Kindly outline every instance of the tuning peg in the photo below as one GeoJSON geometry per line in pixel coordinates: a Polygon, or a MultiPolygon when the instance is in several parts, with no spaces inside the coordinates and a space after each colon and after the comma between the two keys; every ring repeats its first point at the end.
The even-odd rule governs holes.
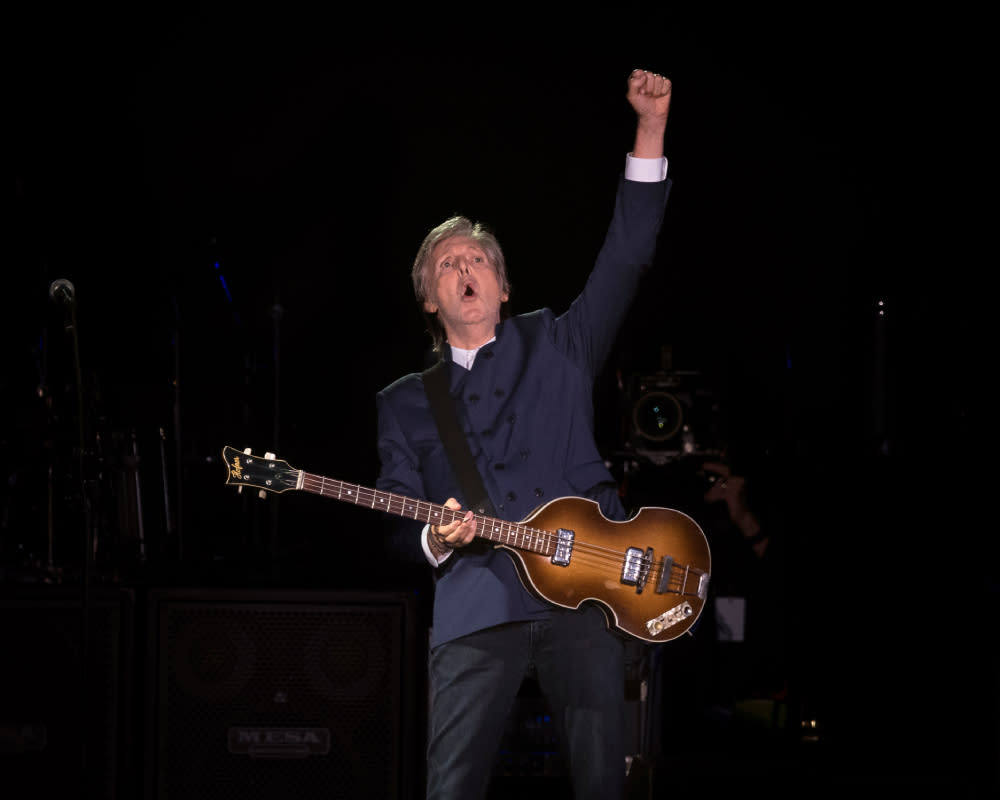
{"type": "MultiPolygon", "coordinates": [[[[265,460],[272,460],[276,458],[276,455],[272,452],[266,452],[264,456],[265,460]]],[[[258,494],[261,499],[263,499],[267,496],[267,492],[264,490],[259,490],[258,494]]]]}
{"type": "MultiPolygon", "coordinates": [[[[248,448],[243,449],[245,450],[243,451],[245,455],[251,455],[252,451],[252,449],[248,447],[248,448]]],[[[239,486],[238,485],[237,490],[239,494],[243,494],[242,493],[243,486],[239,486]]]]}

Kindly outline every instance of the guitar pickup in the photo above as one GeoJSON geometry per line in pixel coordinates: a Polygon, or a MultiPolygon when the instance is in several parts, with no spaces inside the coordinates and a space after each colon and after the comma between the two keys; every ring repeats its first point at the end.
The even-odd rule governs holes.
{"type": "Polygon", "coordinates": [[[552,564],[558,566],[569,566],[575,537],[575,533],[571,530],[561,528],[557,530],[557,539],[555,547],[555,551],[551,559],[552,564]]]}
{"type": "Polygon", "coordinates": [[[625,553],[622,570],[621,582],[626,585],[637,587],[636,591],[637,595],[642,592],[648,579],[649,572],[653,557],[653,549],[648,547],[645,551],[635,547],[629,547],[625,553]]]}

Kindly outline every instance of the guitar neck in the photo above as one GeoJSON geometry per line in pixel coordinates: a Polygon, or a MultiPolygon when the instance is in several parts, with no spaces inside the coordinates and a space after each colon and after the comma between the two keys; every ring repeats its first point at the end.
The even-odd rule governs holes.
{"type": "MultiPolygon", "coordinates": [[[[299,489],[386,513],[435,525],[445,525],[464,516],[466,512],[444,506],[309,473],[299,470],[300,476],[297,485],[299,489]]],[[[557,542],[552,532],[533,528],[522,524],[506,521],[483,515],[474,515],[477,522],[477,537],[522,550],[551,555],[556,549],[557,542]]]]}

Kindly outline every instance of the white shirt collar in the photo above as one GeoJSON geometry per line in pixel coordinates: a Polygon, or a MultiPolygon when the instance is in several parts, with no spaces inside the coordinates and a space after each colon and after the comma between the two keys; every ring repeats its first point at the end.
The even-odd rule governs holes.
{"type": "Polygon", "coordinates": [[[480,349],[496,339],[495,336],[481,346],[470,350],[459,348],[455,346],[451,346],[452,357],[454,362],[470,371],[477,354],[480,349]]]}

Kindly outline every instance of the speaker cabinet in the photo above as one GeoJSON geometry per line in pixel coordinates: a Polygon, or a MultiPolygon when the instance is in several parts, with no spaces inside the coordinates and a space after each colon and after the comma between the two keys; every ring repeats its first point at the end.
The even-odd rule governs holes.
{"type": "Polygon", "coordinates": [[[234,590],[153,590],[149,601],[150,676],[147,743],[147,796],[159,800],[325,798],[408,798],[423,781],[414,768],[423,753],[422,736],[418,735],[418,691],[423,687],[421,634],[417,630],[414,605],[408,595],[391,593],[359,594],[234,590]]]}
{"type": "Polygon", "coordinates": [[[95,799],[131,797],[132,760],[130,756],[131,712],[132,633],[134,602],[131,590],[95,586],[85,594],[77,587],[43,585],[29,586],[8,585],[0,587],[0,634],[3,646],[0,661],[0,772],[5,786],[18,787],[24,797],[78,798],[95,799]]]}

